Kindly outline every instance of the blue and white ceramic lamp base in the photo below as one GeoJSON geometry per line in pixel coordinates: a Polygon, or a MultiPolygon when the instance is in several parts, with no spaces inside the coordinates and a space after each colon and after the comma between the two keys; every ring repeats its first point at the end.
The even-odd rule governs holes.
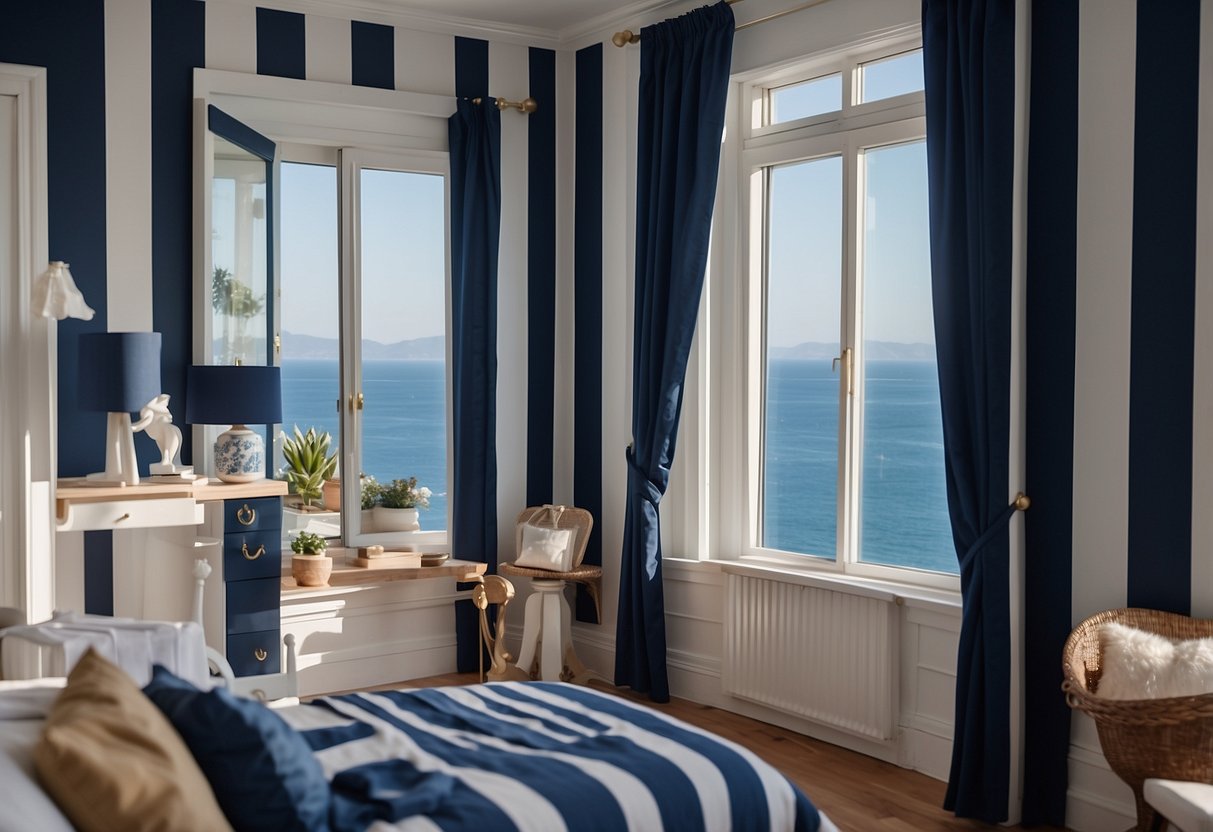
{"type": "Polygon", "coordinates": [[[239,423],[218,436],[214,446],[214,462],[216,474],[220,480],[225,482],[242,483],[260,480],[265,478],[266,467],[264,441],[261,435],[239,423]]]}

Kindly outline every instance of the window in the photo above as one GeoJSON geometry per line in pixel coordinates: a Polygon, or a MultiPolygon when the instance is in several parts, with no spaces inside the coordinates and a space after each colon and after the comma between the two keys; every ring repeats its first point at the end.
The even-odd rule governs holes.
{"type": "MultiPolygon", "coordinates": [[[[354,547],[376,543],[438,548],[447,544],[450,431],[447,192],[450,97],[380,89],[351,102],[347,90],[312,82],[200,70],[194,74],[196,173],[205,186],[195,224],[194,363],[268,363],[281,366],[283,423],[265,427],[274,452],[267,475],[285,478],[284,440],[296,428],[330,434],[329,454],[337,453],[339,486],[303,479],[306,501],[296,485],[284,508],[283,535],[288,539],[304,528],[354,547]],[[382,482],[413,477],[432,492],[429,509],[420,514],[421,528],[362,509],[360,473],[382,482]]],[[[195,450],[205,438],[195,426],[195,450]]]]}
{"type": "Polygon", "coordinates": [[[331,433],[342,473],[344,512],[308,512],[296,521],[331,537],[345,536],[347,542],[372,542],[382,532],[373,513],[361,509],[359,475],[374,478],[379,484],[412,477],[433,492],[429,508],[420,518],[424,531],[439,532],[447,526],[446,217],[445,165],[429,158],[348,150],[326,152],[288,146],[281,168],[282,202],[280,325],[284,428],[292,433],[294,425],[331,433]]]}
{"type": "Polygon", "coordinates": [[[749,295],[746,400],[752,432],[744,450],[747,489],[758,494],[746,533],[748,554],[779,558],[793,557],[843,571],[952,585],[957,568],[946,505],[942,437],[929,270],[925,136],[921,50],[902,45],[817,65],[800,77],[751,87],[756,117],[744,139],[741,158],[749,201],[749,295]]]}

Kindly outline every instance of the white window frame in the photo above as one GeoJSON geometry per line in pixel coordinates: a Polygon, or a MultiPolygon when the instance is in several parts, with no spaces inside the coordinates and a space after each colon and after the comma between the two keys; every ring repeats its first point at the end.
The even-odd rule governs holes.
{"type": "MultiPolygon", "coordinates": [[[[360,389],[360,367],[352,377],[348,362],[356,361],[347,344],[347,338],[361,338],[361,321],[350,327],[345,310],[361,308],[359,294],[349,298],[351,275],[356,273],[357,238],[347,238],[345,226],[358,199],[347,194],[357,188],[341,188],[341,178],[350,176],[359,161],[369,167],[439,174],[444,176],[444,200],[449,207],[450,189],[447,119],[457,106],[454,97],[204,69],[194,70],[195,115],[211,103],[275,141],[278,148],[274,164],[274,251],[280,252],[280,164],[284,161],[337,166],[338,177],[340,299],[342,321],[340,387],[343,394],[360,389]]],[[[195,316],[194,361],[204,364],[209,354],[209,272],[203,261],[209,242],[209,189],[199,184],[210,180],[210,171],[202,167],[195,170],[195,316]]],[[[375,534],[350,533],[360,519],[360,496],[356,487],[346,487],[343,477],[343,540],[348,547],[373,543],[409,543],[436,550],[449,545],[451,502],[442,530],[375,534]]],[[[453,472],[451,338],[450,233],[447,209],[445,286],[446,342],[447,483],[449,491],[453,472]]],[[[271,324],[274,334],[280,335],[280,256],[276,256],[269,280],[275,296],[271,324]]],[[[350,432],[359,421],[342,418],[341,448],[354,447],[361,437],[350,432]]],[[[196,140],[206,141],[206,131],[196,131],[196,140]]],[[[195,448],[206,446],[195,432],[195,448]]],[[[342,471],[350,470],[342,458],[342,471]]]]}
{"type": "MultiPolygon", "coordinates": [[[[921,35],[914,33],[852,49],[846,49],[791,67],[757,75],[733,87],[738,101],[730,127],[737,131],[733,149],[737,186],[737,216],[731,219],[738,229],[734,262],[739,272],[736,327],[725,324],[709,337],[707,349],[723,365],[721,398],[739,403],[730,407],[700,401],[699,406],[714,409],[724,441],[711,444],[714,461],[714,505],[740,507],[739,518],[719,522],[711,534],[714,556],[787,568],[958,592],[958,575],[858,561],[858,538],[863,441],[862,286],[863,152],[925,138],[925,100],[922,91],[860,104],[860,65],[921,48],[921,35]],[[764,201],[770,166],[838,155],[843,161],[842,301],[840,311],[840,348],[849,349],[852,362],[851,395],[839,394],[839,466],[836,551],[833,559],[761,547],[762,435],[764,429],[766,238],[764,201]],[[767,124],[771,90],[835,73],[842,75],[842,100],[840,110],[777,124],[767,124]],[[733,352],[741,357],[732,373],[727,368],[733,352]],[[741,438],[730,448],[729,435],[741,438]]],[[[719,281],[709,281],[709,291],[731,291],[719,281]]],[[[714,266],[728,270],[727,256],[714,266]]]]}

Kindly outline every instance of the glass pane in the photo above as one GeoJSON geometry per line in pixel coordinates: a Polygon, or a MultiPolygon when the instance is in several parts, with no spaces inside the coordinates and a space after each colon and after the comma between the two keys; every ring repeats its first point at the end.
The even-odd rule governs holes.
{"type": "Polygon", "coordinates": [[[267,363],[267,246],[268,236],[266,191],[267,162],[217,136],[214,140],[214,176],[212,188],[212,257],[213,363],[218,364],[263,364],[267,363]]]}
{"type": "MultiPolygon", "coordinates": [[[[339,268],[338,257],[337,176],[336,167],[294,163],[281,163],[281,255],[279,311],[280,315],[283,431],[292,438],[296,425],[305,435],[310,428],[330,436],[329,454],[338,453],[338,473],[340,477],[340,419],[336,404],[340,396],[339,375],[339,268]]],[[[283,531],[288,537],[301,528],[328,537],[340,537],[339,497],[331,487],[327,494],[307,495],[308,501],[329,511],[309,511],[299,508],[300,498],[288,498],[283,531]]],[[[285,463],[278,442],[276,466],[280,471],[285,463]]]]}
{"type": "Polygon", "coordinates": [[[770,124],[776,124],[840,110],[842,105],[842,76],[838,73],[796,84],[770,89],[770,124]]]}
{"type": "Polygon", "coordinates": [[[861,74],[862,102],[866,103],[904,94],[924,90],[922,49],[861,65],[861,74]]]}
{"type": "Polygon", "coordinates": [[[859,558],[863,561],[955,573],[958,569],[947,510],[941,416],[935,350],[930,278],[925,144],[921,141],[866,151],[863,155],[865,171],[863,286],[864,341],[862,349],[864,392],[859,558]]]}
{"type": "Polygon", "coordinates": [[[839,353],[842,267],[842,162],[839,156],[772,168],[769,193],[765,400],[763,523],[763,547],[834,558],[836,553],[837,484],[839,460],[839,377],[831,369],[832,358],[839,353]]]}
{"type": "MultiPolygon", "coordinates": [[[[445,210],[443,177],[437,175],[364,169],[360,177],[361,199],[362,384],[365,400],[362,421],[361,468],[381,484],[416,476],[418,486],[431,489],[430,507],[419,514],[422,530],[444,530],[447,516],[445,308],[445,210]]],[[[379,524],[374,521],[362,531],[376,531],[379,524]]]]}

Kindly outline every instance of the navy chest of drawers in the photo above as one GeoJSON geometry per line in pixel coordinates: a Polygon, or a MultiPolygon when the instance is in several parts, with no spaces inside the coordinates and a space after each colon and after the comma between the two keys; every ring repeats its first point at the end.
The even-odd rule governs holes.
{"type": "Polygon", "coordinates": [[[222,622],[226,657],[237,676],[241,676],[280,672],[281,659],[280,617],[282,500],[278,496],[248,499],[229,499],[222,502],[222,569],[224,601],[222,622]]]}

